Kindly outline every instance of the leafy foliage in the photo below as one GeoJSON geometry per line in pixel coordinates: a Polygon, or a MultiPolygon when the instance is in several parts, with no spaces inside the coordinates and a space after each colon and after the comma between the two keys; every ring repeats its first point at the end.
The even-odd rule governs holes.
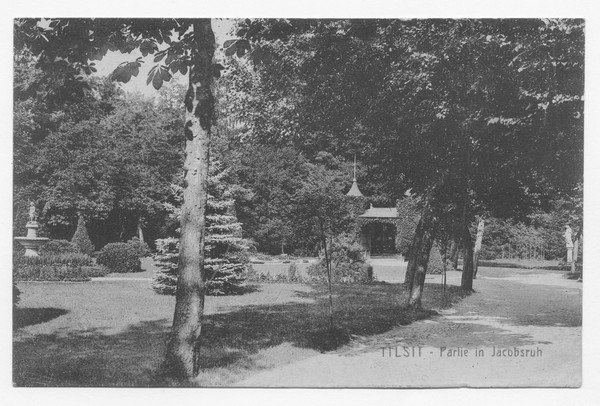
{"type": "MultiPolygon", "coordinates": [[[[347,234],[343,234],[332,239],[328,247],[332,268],[332,283],[369,283],[373,281],[372,267],[366,260],[364,254],[364,250],[359,243],[347,234]]],[[[310,266],[307,271],[309,277],[321,283],[327,283],[327,267],[324,254],[321,252],[318,261],[310,266]]]]}
{"type": "Polygon", "coordinates": [[[109,243],[100,250],[96,260],[97,264],[105,267],[112,272],[118,273],[141,272],[142,270],[140,261],[136,250],[130,245],[126,243],[109,243]]]}
{"type": "Polygon", "coordinates": [[[342,155],[357,152],[368,169],[368,178],[379,186],[392,201],[401,198],[408,188],[418,196],[425,196],[435,184],[440,190],[434,203],[445,216],[456,216],[459,212],[469,219],[476,213],[489,212],[498,217],[522,219],[535,208],[545,206],[555,194],[570,191],[582,179],[583,139],[583,21],[570,19],[550,20],[308,20],[304,21],[259,19],[240,24],[238,33],[254,45],[249,64],[255,68],[255,74],[240,74],[246,65],[237,63],[232,85],[249,96],[239,99],[235,112],[243,123],[243,136],[276,142],[288,142],[309,156],[316,150],[342,155]],[[271,58],[255,58],[254,53],[270,54],[271,58]],[[277,35],[290,35],[286,40],[276,41],[277,35]]]}
{"type": "Polygon", "coordinates": [[[137,237],[133,237],[131,240],[127,241],[127,245],[128,244],[135,250],[137,254],[140,258],[149,256],[151,253],[149,246],[146,242],[142,241],[137,237]]]}

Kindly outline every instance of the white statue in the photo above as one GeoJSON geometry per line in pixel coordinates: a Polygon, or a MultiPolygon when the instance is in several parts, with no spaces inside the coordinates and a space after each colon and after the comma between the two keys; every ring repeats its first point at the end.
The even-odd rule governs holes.
{"type": "Polygon", "coordinates": [[[29,221],[31,222],[35,222],[37,218],[35,205],[33,201],[30,202],[29,215],[29,221]]]}
{"type": "Polygon", "coordinates": [[[573,248],[574,245],[572,239],[572,230],[568,224],[564,227],[566,228],[565,232],[563,236],[565,239],[566,247],[569,248],[573,248]]]}

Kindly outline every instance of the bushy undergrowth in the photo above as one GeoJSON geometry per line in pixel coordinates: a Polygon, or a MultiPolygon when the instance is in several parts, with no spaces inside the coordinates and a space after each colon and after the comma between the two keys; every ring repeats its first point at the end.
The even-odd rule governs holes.
{"type": "Polygon", "coordinates": [[[63,239],[64,240],[53,240],[49,241],[42,246],[39,251],[39,254],[43,256],[50,255],[55,255],[71,253],[82,253],[80,247],[76,244],[63,239]]]}
{"type": "Polygon", "coordinates": [[[151,253],[149,245],[146,242],[142,241],[137,237],[133,237],[131,240],[127,241],[127,245],[128,244],[135,250],[137,254],[140,258],[149,256],[151,253]]]}
{"type": "Polygon", "coordinates": [[[78,282],[90,280],[90,276],[85,268],[92,266],[92,259],[87,255],[79,253],[68,253],[66,254],[50,255],[31,257],[20,256],[13,259],[13,274],[14,280],[21,281],[73,281],[78,282]]]}
{"type": "MultiPolygon", "coordinates": [[[[346,235],[342,235],[334,239],[328,248],[328,253],[331,263],[331,277],[332,283],[339,283],[362,284],[372,282],[373,276],[372,266],[366,260],[363,249],[358,242],[346,235]]],[[[307,271],[309,279],[316,282],[327,283],[327,267],[324,252],[321,252],[318,261],[310,266],[307,271]]]]}
{"type": "Polygon", "coordinates": [[[96,260],[97,264],[105,267],[112,273],[118,273],[141,272],[141,263],[135,249],[127,243],[110,243],[101,249],[96,260]]]}

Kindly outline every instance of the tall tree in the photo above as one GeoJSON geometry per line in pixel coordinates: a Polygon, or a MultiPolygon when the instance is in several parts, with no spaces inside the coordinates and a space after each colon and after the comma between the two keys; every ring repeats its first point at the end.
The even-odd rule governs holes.
{"type": "MultiPolygon", "coordinates": [[[[185,99],[185,122],[183,130],[185,141],[184,180],[185,185],[182,212],[178,289],[171,336],[167,348],[166,367],[174,377],[188,379],[198,375],[200,336],[205,290],[203,274],[204,224],[204,212],[207,200],[206,187],[211,128],[213,123],[214,102],[211,88],[214,77],[220,75],[221,66],[214,63],[215,39],[209,19],[16,19],[15,23],[15,39],[17,48],[28,48],[36,59],[36,66],[46,73],[52,93],[62,97],[77,97],[85,86],[81,78],[95,69],[92,61],[102,59],[110,50],[128,54],[137,49],[143,56],[154,54],[157,65],[150,70],[147,83],[158,89],[177,72],[189,76],[188,89],[185,99]]],[[[111,75],[114,80],[126,82],[138,74],[142,62],[139,58],[134,61],[122,62],[111,75]]]]}

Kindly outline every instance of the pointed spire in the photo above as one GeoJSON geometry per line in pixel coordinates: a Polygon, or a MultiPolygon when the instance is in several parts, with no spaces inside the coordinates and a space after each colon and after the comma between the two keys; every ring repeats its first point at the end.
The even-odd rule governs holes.
{"type": "Polygon", "coordinates": [[[362,197],[363,195],[360,191],[357,184],[356,173],[356,153],[354,156],[354,169],[353,182],[351,188],[347,194],[347,196],[358,196],[362,197]]]}

